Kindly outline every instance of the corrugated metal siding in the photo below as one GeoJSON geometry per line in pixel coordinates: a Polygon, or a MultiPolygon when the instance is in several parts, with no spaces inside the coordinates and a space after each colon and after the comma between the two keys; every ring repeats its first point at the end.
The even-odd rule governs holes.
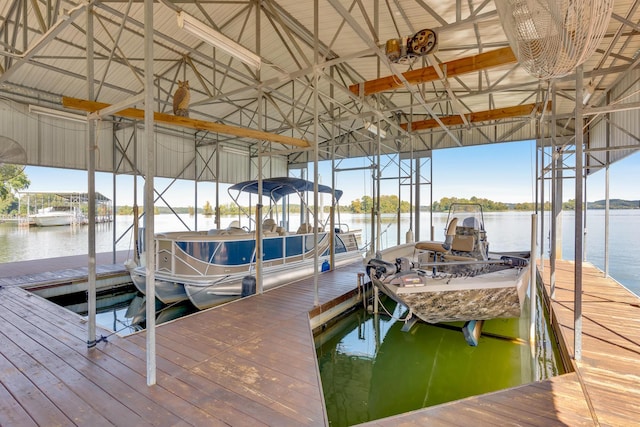
{"type": "MultiPolygon", "coordinates": [[[[7,101],[0,103],[0,134],[17,142],[23,147],[27,155],[27,165],[87,170],[87,154],[89,147],[88,140],[87,125],[82,123],[29,113],[27,105],[7,101]]],[[[111,125],[107,123],[102,123],[97,126],[96,139],[97,146],[96,155],[96,171],[112,172],[112,157],[111,153],[112,141],[111,125]]]]}

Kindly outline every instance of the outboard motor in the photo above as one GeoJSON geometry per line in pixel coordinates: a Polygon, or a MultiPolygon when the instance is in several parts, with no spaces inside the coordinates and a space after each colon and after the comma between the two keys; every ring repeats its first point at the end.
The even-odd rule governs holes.
{"type": "Polygon", "coordinates": [[[367,273],[370,278],[375,277],[379,279],[384,276],[394,274],[398,271],[396,265],[378,258],[373,258],[368,261],[366,268],[367,273]]]}
{"type": "Polygon", "coordinates": [[[412,267],[412,263],[408,258],[404,257],[401,257],[396,259],[396,267],[398,272],[406,272],[410,271],[412,267]]]}

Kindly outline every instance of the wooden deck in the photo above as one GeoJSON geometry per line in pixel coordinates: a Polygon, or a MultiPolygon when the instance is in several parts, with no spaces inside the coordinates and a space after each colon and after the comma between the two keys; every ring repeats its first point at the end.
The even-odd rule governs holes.
{"type": "MultiPolygon", "coordinates": [[[[0,286],[19,286],[26,289],[34,289],[65,284],[86,283],[88,279],[88,255],[83,255],[70,256],[5,263],[0,264],[0,286]]],[[[115,255],[116,263],[113,263],[113,253],[102,253],[96,254],[96,268],[97,278],[104,280],[126,274],[127,271],[123,264],[129,255],[127,251],[118,251],[115,255]]]]}
{"type": "MultiPolygon", "coordinates": [[[[552,379],[480,396],[470,398],[368,423],[367,426],[415,426],[424,425],[437,426],[504,425],[547,426],[557,425],[578,426],[586,425],[627,426],[640,425],[640,304],[640,299],[610,278],[604,278],[602,272],[589,264],[583,264],[583,333],[582,360],[574,364],[575,371],[552,379]]],[[[559,338],[573,357],[573,300],[574,262],[558,261],[556,268],[556,297],[551,306],[561,334],[559,338]]],[[[545,288],[548,296],[549,267],[547,262],[544,269],[545,288]]]]}
{"type": "MultiPolygon", "coordinates": [[[[275,425],[280,426],[327,425],[314,345],[307,314],[313,309],[313,286],[309,279],[174,321],[157,327],[157,386],[146,386],[145,332],[125,338],[112,336],[89,351],[86,346],[86,320],[17,287],[0,288],[0,425],[197,425],[275,425]]],[[[584,270],[583,360],[575,364],[576,371],[544,381],[470,398],[368,423],[375,426],[466,425],[514,425],[537,426],[564,425],[637,425],[640,415],[640,300],[587,263],[584,270]]],[[[556,299],[551,305],[565,344],[572,353],[573,337],[573,263],[558,262],[556,299]]],[[[357,264],[320,276],[320,301],[330,307],[334,299],[353,289],[362,266],[357,264]]]]}
{"type": "MultiPolygon", "coordinates": [[[[17,287],[3,287],[0,291],[0,372],[0,425],[14,426],[31,425],[158,425],[162,426],[187,425],[266,425],[291,426],[327,424],[313,339],[308,314],[314,303],[313,280],[309,279],[161,325],[157,329],[157,386],[146,386],[145,332],[125,338],[113,336],[90,351],[86,345],[86,323],[83,318],[17,287]]],[[[329,302],[356,287],[357,273],[363,271],[362,265],[358,263],[321,276],[320,303],[329,302]]]]}

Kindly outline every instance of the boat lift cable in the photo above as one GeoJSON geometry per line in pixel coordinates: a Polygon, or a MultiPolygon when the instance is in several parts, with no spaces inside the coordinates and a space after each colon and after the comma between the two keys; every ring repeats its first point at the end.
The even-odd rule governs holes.
{"type": "Polygon", "coordinates": [[[406,322],[410,320],[413,316],[413,312],[410,308],[408,314],[403,318],[394,316],[394,315],[389,312],[386,307],[382,302],[379,297],[380,293],[379,292],[375,292],[373,298],[376,298],[378,302],[378,306],[382,306],[383,309],[386,314],[392,319],[396,321],[406,322]]]}

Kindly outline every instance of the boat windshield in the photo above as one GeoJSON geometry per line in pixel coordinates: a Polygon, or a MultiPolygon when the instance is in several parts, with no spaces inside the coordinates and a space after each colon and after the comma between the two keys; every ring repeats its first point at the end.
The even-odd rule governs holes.
{"type": "Polygon", "coordinates": [[[470,228],[479,231],[484,231],[484,221],[482,208],[480,204],[473,204],[453,203],[450,207],[447,222],[448,225],[453,218],[458,218],[458,226],[470,228]]]}

